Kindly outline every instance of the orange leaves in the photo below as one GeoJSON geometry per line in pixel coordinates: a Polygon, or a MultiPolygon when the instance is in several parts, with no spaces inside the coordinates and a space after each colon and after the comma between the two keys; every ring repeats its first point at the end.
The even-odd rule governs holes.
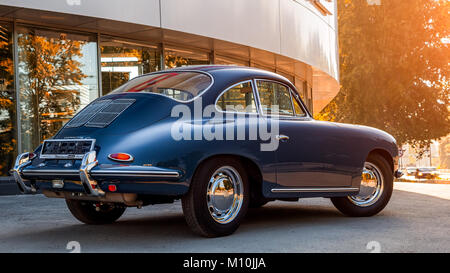
{"type": "Polygon", "coordinates": [[[438,0],[425,0],[405,1],[383,0],[380,5],[368,5],[366,0],[350,1],[338,0],[340,72],[341,90],[334,100],[317,116],[323,119],[363,124],[386,130],[396,137],[399,143],[427,143],[430,139],[434,139],[450,133],[449,111],[447,107],[450,103],[449,75],[450,71],[448,59],[450,55],[449,44],[445,45],[441,42],[443,37],[449,37],[450,1],[438,0]]]}

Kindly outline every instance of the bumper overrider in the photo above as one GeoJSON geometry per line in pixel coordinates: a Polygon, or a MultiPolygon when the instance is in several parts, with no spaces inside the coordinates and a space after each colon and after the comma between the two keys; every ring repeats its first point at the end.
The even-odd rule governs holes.
{"type": "Polygon", "coordinates": [[[12,173],[20,191],[25,194],[31,194],[36,193],[37,190],[34,184],[26,185],[25,181],[22,176],[21,171],[22,170],[26,167],[30,165],[31,163],[30,153],[21,153],[16,159],[16,161],[13,170],[12,168],[12,173]]]}
{"type": "Polygon", "coordinates": [[[396,179],[400,178],[405,174],[399,170],[399,157],[398,155],[393,158],[393,160],[394,174],[393,174],[396,179]]]}
{"type": "MultiPolygon", "coordinates": [[[[181,172],[177,170],[161,168],[152,166],[148,167],[142,166],[123,165],[114,167],[100,168],[99,164],[96,158],[96,151],[93,150],[83,155],[79,169],[63,169],[36,168],[30,167],[32,160],[30,153],[24,153],[19,155],[16,160],[14,168],[11,170],[20,191],[25,194],[33,194],[37,192],[38,188],[36,181],[40,181],[51,182],[56,180],[61,181],[71,181],[75,178],[82,187],[85,195],[93,197],[101,197],[105,196],[105,191],[101,186],[99,181],[111,181],[120,182],[121,180],[128,181],[133,181],[140,180],[144,182],[150,181],[154,183],[134,183],[134,185],[139,184],[146,188],[143,193],[147,193],[149,189],[148,187],[165,185],[182,186],[174,189],[174,194],[184,191],[184,183],[172,183],[180,180],[181,172]]],[[[54,188],[49,190],[63,190],[64,182],[61,188],[54,188]]],[[[134,187],[134,192],[139,192],[139,188],[134,187]]]]}

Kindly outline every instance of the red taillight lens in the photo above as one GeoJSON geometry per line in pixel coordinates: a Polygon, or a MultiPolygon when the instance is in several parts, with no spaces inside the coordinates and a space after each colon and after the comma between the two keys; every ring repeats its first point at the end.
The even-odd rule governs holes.
{"type": "Polygon", "coordinates": [[[35,158],[36,156],[37,155],[31,152],[27,155],[29,156],[29,160],[31,160],[35,158]]]}
{"type": "Polygon", "coordinates": [[[115,154],[110,154],[108,157],[113,160],[120,161],[132,161],[133,159],[134,158],[130,155],[125,153],[113,153],[115,154]]]}
{"type": "Polygon", "coordinates": [[[108,185],[108,190],[111,192],[115,192],[117,189],[116,185],[112,184],[108,185]]]}

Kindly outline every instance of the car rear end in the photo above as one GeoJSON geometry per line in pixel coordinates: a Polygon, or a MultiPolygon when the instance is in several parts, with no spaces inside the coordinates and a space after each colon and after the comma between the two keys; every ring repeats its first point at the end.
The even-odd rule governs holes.
{"type": "Polygon", "coordinates": [[[131,81],[110,94],[94,101],[82,110],[72,119],[51,139],[45,140],[34,152],[19,154],[12,172],[22,193],[34,193],[40,188],[48,197],[78,198],[104,200],[113,200],[134,205],[138,195],[164,195],[179,196],[188,190],[184,175],[185,171],[174,163],[166,164],[169,155],[160,152],[156,153],[151,151],[161,150],[170,138],[170,116],[172,107],[190,100],[211,85],[212,78],[199,73],[186,75],[181,72],[151,74],[131,81]]]}

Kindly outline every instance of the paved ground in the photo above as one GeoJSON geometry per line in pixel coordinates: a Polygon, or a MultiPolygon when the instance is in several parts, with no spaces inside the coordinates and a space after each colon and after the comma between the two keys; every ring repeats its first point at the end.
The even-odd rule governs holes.
{"type": "Polygon", "coordinates": [[[366,245],[371,241],[378,241],[382,252],[450,252],[450,185],[443,185],[408,183],[396,183],[396,189],[390,204],[380,215],[369,218],[350,218],[342,216],[332,205],[329,200],[324,198],[304,199],[297,203],[281,202],[274,202],[262,208],[251,210],[246,220],[234,235],[222,238],[206,239],[192,235],[184,221],[179,201],[175,204],[150,206],[139,210],[132,208],[115,224],[103,226],[89,226],[78,223],[69,213],[62,199],[47,199],[41,195],[29,196],[0,196],[0,252],[68,252],[66,248],[68,241],[79,241],[82,252],[270,252],[369,252],[366,245]]]}

